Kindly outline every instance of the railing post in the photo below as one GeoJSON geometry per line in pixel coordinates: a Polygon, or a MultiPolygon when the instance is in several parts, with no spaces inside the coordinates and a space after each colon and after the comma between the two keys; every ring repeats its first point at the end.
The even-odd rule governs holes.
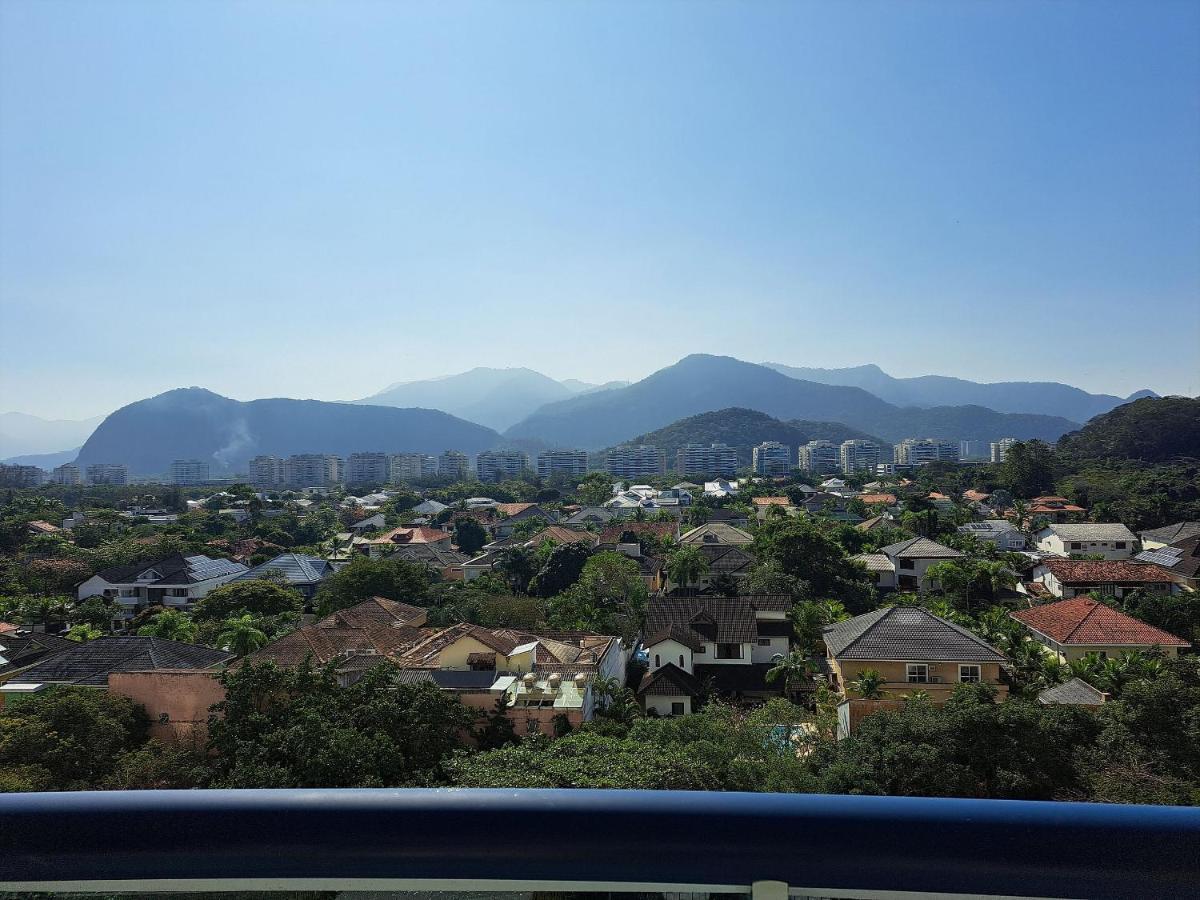
{"type": "Polygon", "coordinates": [[[752,882],[752,900],[788,900],[788,884],[782,881],[766,880],[752,882]]]}

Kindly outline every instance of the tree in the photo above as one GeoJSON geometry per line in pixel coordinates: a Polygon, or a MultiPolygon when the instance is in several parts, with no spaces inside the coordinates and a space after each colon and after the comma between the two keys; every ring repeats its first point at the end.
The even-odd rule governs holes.
{"type": "Polygon", "coordinates": [[[241,657],[245,656],[264,646],[268,641],[268,636],[259,626],[258,619],[247,613],[226,620],[218,636],[218,643],[221,648],[241,657]]]}
{"type": "Polygon", "coordinates": [[[670,581],[682,589],[686,589],[709,570],[708,560],[696,546],[688,544],[680,547],[668,555],[666,569],[670,581]]]}
{"type": "Polygon", "coordinates": [[[198,627],[192,619],[181,611],[167,608],[154,617],[151,622],[139,628],[137,633],[142,636],[149,636],[187,643],[195,639],[198,627]]]}
{"type": "Polygon", "coordinates": [[[818,670],[816,662],[803,652],[793,651],[786,655],[778,654],[773,658],[773,667],[765,673],[766,681],[772,683],[782,679],[784,694],[789,693],[794,685],[808,681],[818,670]]]}
{"type": "Polygon", "coordinates": [[[729,573],[722,572],[710,579],[709,586],[710,590],[717,595],[729,598],[738,597],[740,590],[738,583],[729,573]]]}
{"type": "Polygon", "coordinates": [[[497,700],[493,708],[488,714],[482,727],[473,731],[473,736],[480,750],[492,750],[519,743],[513,722],[508,713],[508,694],[502,694],[497,700]]]}
{"type": "Polygon", "coordinates": [[[1052,491],[1054,486],[1053,455],[1045,443],[1033,440],[1026,442],[1017,442],[1008,448],[1003,462],[999,464],[998,475],[1001,485],[1015,496],[1026,498],[1042,495],[1052,491]]]}
{"type": "Polygon", "coordinates": [[[428,595],[433,575],[423,566],[389,558],[374,560],[365,557],[359,557],[324,581],[315,599],[318,615],[325,616],[340,609],[347,608],[376,596],[417,605],[428,595]]]}
{"type": "Polygon", "coordinates": [[[570,588],[579,578],[590,555],[590,550],[580,542],[569,542],[557,546],[551,551],[544,564],[529,584],[529,592],[536,596],[546,598],[554,596],[570,588]]]}
{"type": "Polygon", "coordinates": [[[588,558],[575,585],[550,601],[550,623],[555,627],[567,630],[585,630],[619,635],[630,642],[639,632],[644,619],[648,592],[637,562],[620,553],[609,551],[595,554],[588,558]]]}
{"type": "Polygon", "coordinates": [[[456,520],[454,531],[454,541],[460,552],[470,555],[476,554],[489,540],[488,532],[478,521],[469,517],[463,517],[456,520]]]}
{"type": "Polygon", "coordinates": [[[530,581],[536,573],[538,568],[535,563],[532,553],[525,547],[508,547],[501,551],[497,562],[494,568],[495,573],[501,577],[512,591],[519,594],[527,593],[530,581]]]}
{"type": "Polygon", "coordinates": [[[97,596],[89,598],[80,603],[74,605],[70,613],[70,619],[73,624],[84,624],[100,630],[110,629],[113,618],[112,603],[105,598],[97,596]]]}
{"type": "Polygon", "coordinates": [[[298,614],[304,608],[304,597],[298,592],[272,579],[253,579],[228,583],[217,588],[205,595],[197,604],[193,614],[197,622],[219,622],[247,613],[256,618],[275,616],[288,613],[298,614]]]}
{"type": "Polygon", "coordinates": [[[771,561],[785,574],[806,583],[814,596],[838,599],[854,612],[866,612],[873,599],[873,589],[863,568],[849,559],[840,545],[823,530],[823,526],[810,518],[792,517],[785,520],[766,521],[755,531],[754,552],[760,563],[771,561]]]}
{"type": "Polygon", "coordinates": [[[859,677],[850,683],[849,687],[862,699],[880,699],[886,694],[882,687],[886,682],[885,677],[876,669],[864,669],[859,672],[859,677]]]}
{"type": "Polygon", "coordinates": [[[66,637],[71,640],[79,642],[87,642],[98,638],[104,636],[104,632],[89,625],[85,624],[78,624],[71,627],[67,632],[66,637]]]}
{"type": "Polygon", "coordinates": [[[611,480],[606,474],[598,472],[587,474],[580,482],[577,489],[577,495],[581,506],[596,507],[600,506],[612,497],[611,480]]]}

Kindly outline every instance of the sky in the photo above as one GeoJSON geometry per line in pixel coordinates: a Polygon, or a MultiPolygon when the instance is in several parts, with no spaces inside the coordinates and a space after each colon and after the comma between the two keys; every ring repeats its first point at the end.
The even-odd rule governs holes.
{"type": "Polygon", "coordinates": [[[199,385],[241,400],[270,395],[352,400],[392,383],[487,366],[529,366],[556,378],[637,379],[694,351],[824,368],[875,362],[895,376],[937,373],[982,380],[1058,380],[1099,392],[1200,393],[1200,5],[1193,2],[768,2],[419,2],[193,3],[3,0],[0,4],[0,408],[51,417],[87,417],[178,386],[199,385]]]}

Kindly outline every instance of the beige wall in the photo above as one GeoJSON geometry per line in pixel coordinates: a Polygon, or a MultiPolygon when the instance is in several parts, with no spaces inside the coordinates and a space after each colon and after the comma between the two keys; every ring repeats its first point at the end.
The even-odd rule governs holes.
{"type": "Polygon", "coordinates": [[[468,635],[464,635],[456,641],[439,652],[437,664],[439,668],[468,668],[467,658],[472,653],[496,653],[498,667],[505,657],[486,644],[468,635]]]}
{"type": "Polygon", "coordinates": [[[672,715],[672,703],[682,702],[684,706],[683,714],[688,715],[692,714],[691,698],[686,696],[647,694],[642,698],[647,714],[652,710],[662,717],[668,717],[672,715]]]}
{"type": "MultiPolygon", "coordinates": [[[[959,663],[924,660],[894,661],[840,660],[830,658],[829,665],[837,680],[837,687],[849,697],[855,694],[848,684],[856,680],[862,671],[872,669],[880,672],[886,682],[883,688],[886,699],[903,696],[917,690],[923,690],[936,700],[946,698],[959,684],[959,663]],[[908,662],[928,664],[929,677],[941,679],[935,682],[911,683],[907,682],[907,666],[908,662]]],[[[980,664],[981,681],[997,688],[999,700],[1007,697],[1007,686],[1000,682],[1000,665],[994,662],[980,664]]]]}
{"type": "Polygon", "coordinates": [[[151,721],[150,735],[166,744],[201,749],[207,741],[207,721],[210,707],[224,699],[225,691],[212,670],[154,670],[141,672],[122,672],[109,674],[108,688],[110,693],[128,697],[146,708],[151,721]],[[159,721],[165,716],[167,721],[159,721]]]}

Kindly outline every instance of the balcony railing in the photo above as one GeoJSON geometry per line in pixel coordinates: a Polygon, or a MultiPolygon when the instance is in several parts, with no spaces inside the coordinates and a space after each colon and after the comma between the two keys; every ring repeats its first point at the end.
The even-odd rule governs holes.
{"type": "Polygon", "coordinates": [[[547,790],[378,790],[188,791],[0,795],[0,891],[171,891],[336,890],[573,891],[741,893],[768,900],[788,897],[969,896],[1071,897],[1194,896],[1200,879],[1200,810],[1182,808],[965,800],[761,794],[547,790]]]}

